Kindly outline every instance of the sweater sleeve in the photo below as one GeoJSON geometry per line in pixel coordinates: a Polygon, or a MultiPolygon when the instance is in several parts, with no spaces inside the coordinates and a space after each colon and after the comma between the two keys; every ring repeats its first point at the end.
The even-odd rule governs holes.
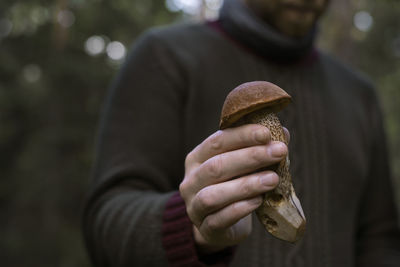
{"type": "Polygon", "coordinates": [[[373,133],[372,138],[370,165],[370,170],[367,184],[366,184],[360,210],[359,219],[359,226],[357,248],[357,266],[364,267],[370,267],[383,266],[392,267],[399,266],[400,262],[400,235],[399,224],[396,206],[394,201],[393,188],[391,182],[389,162],[382,122],[383,120],[379,106],[375,95],[369,108],[371,120],[370,129],[373,133]]]}
{"type": "Polygon", "coordinates": [[[178,70],[172,61],[167,65],[169,55],[157,39],[157,34],[152,31],[145,34],[138,40],[116,79],[111,86],[101,118],[93,177],[90,186],[90,191],[83,215],[83,230],[88,251],[95,266],[165,266],[167,261],[161,241],[162,216],[166,202],[177,189],[180,181],[183,177],[182,132],[182,94],[180,81],[176,79],[178,70]]]}
{"type": "MultiPolygon", "coordinates": [[[[189,261],[196,266],[203,266],[197,254],[192,235],[191,224],[186,214],[183,201],[176,197],[178,186],[184,174],[183,129],[185,74],[178,61],[173,58],[171,49],[163,44],[156,32],[152,31],[144,35],[137,42],[112,86],[102,116],[99,133],[93,177],[83,216],[83,231],[87,248],[94,266],[167,266],[168,262],[173,265],[179,265],[172,251],[180,253],[189,253],[189,261]],[[176,244],[176,235],[185,242],[176,244]]],[[[220,256],[216,255],[218,259],[215,263],[224,259],[229,252],[220,256]]]]}

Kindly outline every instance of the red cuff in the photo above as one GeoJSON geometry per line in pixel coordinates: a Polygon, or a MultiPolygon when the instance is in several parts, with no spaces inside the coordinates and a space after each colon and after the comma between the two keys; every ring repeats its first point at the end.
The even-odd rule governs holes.
{"type": "Polygon", "coordinates": [[[162,236],[162,243],[165,250],[167,258],[171,266],[227,266],[231,260],[233,255],[233,248],[228,248],[220,252],[208,255],[202,255],[200,260],[196,247],[193,235],[193,228],[192,223],[187,215],[185,204],[178,191],[167,201],[163,217],[162,236]]]}

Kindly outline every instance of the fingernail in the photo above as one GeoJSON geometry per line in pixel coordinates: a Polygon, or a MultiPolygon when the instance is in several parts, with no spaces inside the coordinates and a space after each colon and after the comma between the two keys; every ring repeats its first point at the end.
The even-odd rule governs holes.
{"type": "Polygon", "coordinates": [[[279,142],[271,144],[271,153],[273,157],[282,157],[287,153],[287,149],[286,144],[285,146],[282,142],[279,142]]]}
{"type": "Polygon", "coordinates": [[[255,140],[260,143],[266,143],[266,142],[268,138],[268,133],[267,129],[260,129],[256,131],[255,130],[254,136],[255,140]]]}
{"type": "Polygon", "coordinates": [[[273,186],[277,184],[279,179],[277,175],[272,173],[260,177],[261,184],[267,186],[273,186]]]}

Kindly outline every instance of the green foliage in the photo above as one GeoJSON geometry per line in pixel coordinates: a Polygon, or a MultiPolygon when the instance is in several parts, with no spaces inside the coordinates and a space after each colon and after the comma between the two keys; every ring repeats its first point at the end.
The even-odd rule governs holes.
{"type": "Polygon", "coordinates": [[[360,49],[359,66],[373,77],[379,91],[383,108],[385,115],[386,128],[389,139],[389,148],[395,184],[397,189],[398,204],[400,201],[400,105],[400,21],[399,17],[400,11],[400,3],[393,1],[372,1],[368,6],[376,21],[376,25],[366,37],[364,44],[358,44],[356,49],[360,49]]]}
{"type": "Polygon", "coordinates": [[[80,233],[80,211],[90,173],[99,111],[107,88],[119,64],[110,60],[104,53],[91,57],[84,50],[85,41],[92,35],[103,35],[106,39],[119,41],[129,47],[140,33],[150,26],[169,23],[177,17],[165,10],[163,1],[136,1],[124,0],[102,1],[98,0],[52,1],[37,1],[9,1],[0,3],[0,37],[0,90],[0,122],[2,126],[0,133],[0,163],[2,176],[0,187],[0,202],[2,213],[0,225],[0,255],[3,266],[89,266],[80,233]],[[62,9],[73,13],[73,25],[64,28],[57,20],[57,15],[62,9]],[[11,22],[12,30],[5,36],[11,22]]]}
{"type": "Polygon", "coordinates": [[[399,18],[400,10],[400,2],[389,0],[383,1],[359,0],[357,1],[331,1],[331,9],[323,21],[322,37],[320,41],[320,45],[334,54],[342,60],[368,75],[376,86],[385,117],[385,124],[388,137],[388,147],[390,152],[394,186],[397,194],[397,202],[400,213],[400,99],[400,22],[399,18]],[[354,27],[354,15],[360,11],[365,11],[372,15],[373,21],[370,30],[364,32],[354,27]]]}

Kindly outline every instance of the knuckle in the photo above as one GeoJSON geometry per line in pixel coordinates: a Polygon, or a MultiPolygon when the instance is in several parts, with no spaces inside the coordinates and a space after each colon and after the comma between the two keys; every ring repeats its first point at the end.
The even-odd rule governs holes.
{"type": "Polygon", "coordinates": [[[190,166],[193,161],[194,156],[194,152],[193,150],[187,154],[185,160],[185,166],[188,167],[190,166]]]}
{"type": "Polygon", "coordinates": [[[193,221],[192,219],[193,209],[191,205],[186,205],[186,212],[189,218],[193,221]]]}
{"type": "Polygon", "coordinates": [[[270,139],[270,131],[267,127],[257,124],[250,124],[248,127],[247,131],[245,133],[247,138],[252,137],[254,138],[254,134],[259,131],[263,131],[265,135],[266,135],[268,140],[270,139]]]}
{"type": "Polygon", "coordinates": [[[243,206],[240,202],[236,202],[232,204],[230,208],[231,208],[231,214],[235,214],[235,215],[239,213],[240,213],[240,212],[243,207],[243,206]]]}
{"type": "Polygon", "coordinates": [[[252,195],[253,191],[253,187],[250,181],[249,180],[251,179],[243,179],[245,180],[241,181],[240,186],[240,191],[241,191],[243,196],[248,196],[252,195]]]}
{"type": "Polygon", "coordinates": [[[205,170],[208,176],[212,178],[217,178],[221,177],[222,173],[222,160],[221,155],[217,155],[212,158],[213,159],[208,160],[204,167],[205,167],[205,170]]]}
{"type": "Polygon", "coordinates": [[[179,186],[179,192],[182,198],[185,202],[186,203],[192,199],[192,192],[191,194],[192,188],[192,183],[186,179],[184,179],[179,186]]]}
{"type": "Polygon", "coordinates": [[[220,231],[223,227],[219,221],[216,216],[208,216],[203,222],[203,223],[205,230],[207,233],[211,233],[215,232],[220,231]]]}
{"type": "Polygon", "coordinates": [[[207,213],[207,211],[212,210],[212,209],[214,205],[214,201],[212,197],[206,190],[203,189],[199,191],[196,196],[196,201],[199,212],[203,213],[207,213]]]}
{"type": "Polygon", "coordinates": [[[197,226],[198,225],[200,224],[201,219],[199,217],[193,204],[193,201],[186,201],[185,199],[185,206],[187,215],[192,223],[197,226]]]}
{"type": "Polygon", "coordinates": [[[250,133],[261,129],[264,130],[268,130],[268,128],[259,124],[256,124],[252,123],[254,124],[249,124],[248,126],[248,130],[250,133]]]}
{"type": "Polygon", "coordinates": [[[212,150],[217,151],[218,151],[222,148],[223,144],[223,137],[222,139],[223,132],[220,130],[218,130],[218,131],[211,135],[208,141],[209,146],[212,150]]]}
{"type": "Polygon", "coordinates": [[[186,212],[190,220],[195,226],[199,226],[201,225],[201,221],[198,217],[197,215],[194,211],[192,206],[187,206],[186,208],[186,212]]]}
{"type": "Polygon", "coordinates": [[[186,205],[186,211],[189,218],[195,225],[196,223],[196,219],[194,215],[193,208],[191,205],[186,205]]]}
{"type": "Polygon", "coordinates": [[[181,182],[179,186],[179,191],[182,197],[184,198],[185,194],[187,190],[188,185],[186,184],[188,184],[186,180],[185,180],[181,182]]]}
{"type": "Polygon", "coordinates": [[[266,161],[266,155],[267,155],[265,147],[254,147],[251,149],[250,156],[250,157],[254,163],[255,162],[258,166],[266,161]]]}
{"type": "Polygon", "coordinates": [[[247,144],[249,143],[253,135],[252,136],[252,132],[256,130],[258,126],[259,125],[248,124],[238,128],[237,132],[237,136],[238,140],[242,143],[247,144]]]}
{"type": "Polygon", "coordinates": [[[254,128],[254,125],[245,125],[241,127],[239,127],[237,128],[237,132],[236,130],[238,140],[242,143],[248,143],[249,137],[252,135],[250,134],[252,130],[250,129],[254,128]]]}

